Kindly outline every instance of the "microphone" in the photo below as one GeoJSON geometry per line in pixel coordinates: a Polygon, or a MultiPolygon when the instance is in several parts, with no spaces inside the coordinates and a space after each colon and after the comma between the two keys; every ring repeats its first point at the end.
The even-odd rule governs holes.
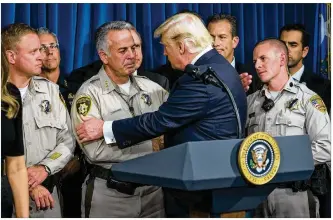
{"type": "Polygon", "coordinates": [[[198,79],[203,81],[206,84],[211,84],[213,85],[221,88],[221,86],[216,78],[208,70],[207,66],[196,66],[192,64],[187,64],[184,71],[194,78],[194,79],[198,79]]]}

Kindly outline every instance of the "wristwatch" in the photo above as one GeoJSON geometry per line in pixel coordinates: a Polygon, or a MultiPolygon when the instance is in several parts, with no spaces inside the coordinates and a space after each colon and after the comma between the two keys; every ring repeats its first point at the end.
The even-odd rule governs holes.
{"type": "Polygon", "coordinates": [[[51,175],[51,171],[49,167],[45,165],[41,165],[44,166],[45,169],[48,174],[49,177],[51,175]]]}

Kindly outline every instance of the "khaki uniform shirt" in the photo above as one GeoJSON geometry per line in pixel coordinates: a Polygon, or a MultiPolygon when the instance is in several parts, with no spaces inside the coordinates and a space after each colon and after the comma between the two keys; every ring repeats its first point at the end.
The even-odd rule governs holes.
{"type": "Polygon", "coordinates": [[[68,112],[62,99],[60,96],[58,85],[57,85],[42,77],[33,77],[30,82],[26,95],[23,101],[23,130],[25,151],[27,167],[38,164],[46,165],[50,170],[52,175],[61,170],[73,156],[73,152],[75,147],[75,141],[68,112]]]}
{"type": "Polygon", "coordinates": [[[331,137],[330,120],[324,103],[319,96],[304,85],[297,82],[291,77],[290,78],[283,90],[279,93],[274,102],[274,106],[270,111],[266,112],[261,107],[266,97],[271,98],[267,89],[264,85],[263,89],[256,92],[247,97],[248,108],[247,129],[249,134],[256,132],[266,132],[273,136],[287,136],[308,134],[312,144],[312,151],[315,164],[322,163],[330,161],[331,143],[331,137]]]}
{"type": "MultiPolygon", "coordinates": [[[[144,113],[156,111],[159,107],[168,98],[168,92],[157,84],[142,76],[130,76],[131,82],[129,96],[107,76],[103,66],[97,74],[85,82],[78,91],[75,96],[71,110],[72,122],[73,128],[82,122],[81,115],[93,117],[106,121],[110,121],[133,117],[144,113]]],[[[87,158],[90,163],[98,165],[108,169],[114,163],[120,162],[139,157],[152,152],[152,140],[146,141],[125,149],[120,149],[114,144],[106,144],[104,138],[99,140],[86,143],[80,145],[87,158]]],[[[79,140],[76,133],[75,131],[75,137],[79,140]]]]}

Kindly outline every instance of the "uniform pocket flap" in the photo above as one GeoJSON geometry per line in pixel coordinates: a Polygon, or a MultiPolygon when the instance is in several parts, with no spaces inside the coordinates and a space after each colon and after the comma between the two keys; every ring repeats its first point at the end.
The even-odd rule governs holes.
{"type": "Polygon", "coordinates": [[[255,126],[253,125],[258,125],[259,123],[259,118],[253,117],[249,119],[248,127],[255,126]]]}
{"type": "Polygon", "coordinates": [[[304,121],[300,119],[297,117],[295,117],[291,118],[279,115],[278,115],[276,120],[276,124],[281,124],[286,125],[292,127],[296,127],[294,126],[301,128],[305,127],[304,126],[304,121]]]}
{"type": "Polygon", "coordinates": [[[62,127],[59,121],[53,118],[48,118],[38,117],[33,118],[35,119],[36,124],[38,128],[49,127],[55,128],[62,129],[62,127]]]}

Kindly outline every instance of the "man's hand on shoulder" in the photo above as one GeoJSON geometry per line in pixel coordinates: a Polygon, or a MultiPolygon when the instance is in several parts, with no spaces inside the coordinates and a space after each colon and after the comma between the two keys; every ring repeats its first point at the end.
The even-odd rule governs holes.
{"type": "Polygon", "coordinates": [[[246,72],[242,73],[241,72],[240,77],[245,93],[246,92],[249,90],[249,86],[252,82],[252,75],[251,75],[246,72]]]}
{"type": "Polygon", "coordinates": [[[103,129],[104,121],[100,119],[80,115],[81,118],[83,122],[77,125],[76,127],[76,131],[80,141],[80,143],[84,143],[90,141],[97,140],[103,137],[103,129]]]}

